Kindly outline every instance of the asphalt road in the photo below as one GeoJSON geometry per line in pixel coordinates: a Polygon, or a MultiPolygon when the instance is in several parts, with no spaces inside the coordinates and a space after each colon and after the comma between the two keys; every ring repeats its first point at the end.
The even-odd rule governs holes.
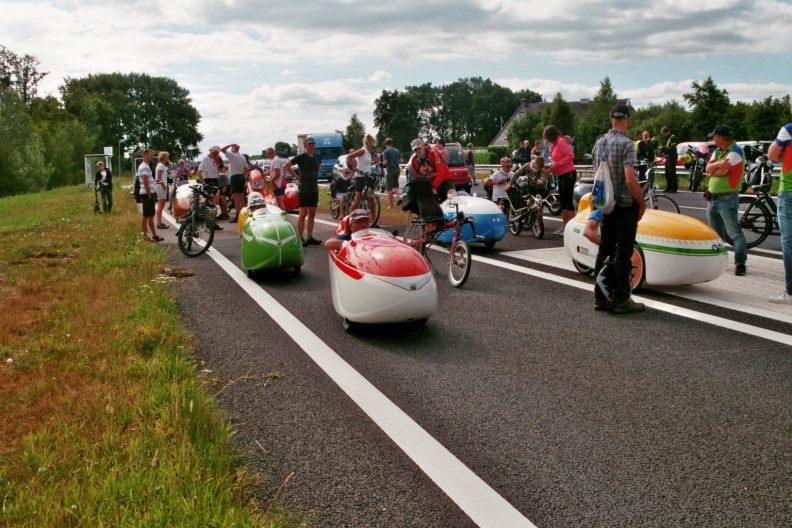
{"type": "MultiPolygon", "coordinates": [[[[518,512],[530,527],[658,526],[779,527],[792,525],[792,346],[762,336],[765,329],[792,336],[792,311],[768,312],[740,302],[754,290],[781,285],[779,256],[768,252],[761,261],[775,285],[758,272],[741,278],[723,277],[726,293],[736,284],[747,291],[726,302],[706,302],[668,292],[640,292],[654,306],[644,313],[621,316],[593,311],[591,279],[549,262],[520,259],[519,254],[558,255],[561,237],[507,236],[492,252],[478,247],[469,281],[459,290],[447,283],[441,254],[432,257],[438,268],[439,312],[425,327],[378,327],[360,336],[345,333],[331,303],[326,250],[315,245],[306,249],[306,263],[297,279],[287,272],[264,273],[240,286],[208,254],[191,260],[177,252],[173,228],[165,231],[175,264],[194,269],[195,276],[176,283],[174,292],[188,327],[196,336],[201,369],[234,422],[242,462],[260,477],[255,496],[265,507],[275,496],[310,519],[313,527],[476,527],[469,512],[477,511],[478,526],[507,526],[476,502],[461,504],[451,499],[295,341],[310,332],[346,362],[518,512]],[[307,327],[298,337],[283,328],[250,297],[262,289],[307,327]]],[[[221,253],[238,267],[240,247],[234,224],[226,224],[209,253],[221,253]]],[[[701,202],[700,194],[678,193],[681,208],[690,215],[701,202]]],[[[333,227],[319,223],[316,238],[328,238],[333,227]]],[[[560,220],[547,216],[547,232],[560,228],[560,220]]]]}

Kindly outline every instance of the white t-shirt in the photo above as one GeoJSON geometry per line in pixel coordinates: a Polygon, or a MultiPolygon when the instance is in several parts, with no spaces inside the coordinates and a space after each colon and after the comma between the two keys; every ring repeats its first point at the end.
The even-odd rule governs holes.
{"type": "Polygon", "coordinates": [[[283,160],[276,156],[271,160],[270,171],[270,179],[272,183],[275,188],[282,188],[283,186],[284,179],[283,160]],[[277,170],[277,175],[275,174],[277,170]]]}
{"type": "Polygon", "coordinates": [[[158,163],[156,167],[155,174],[155,181],[159,184],[160,182],[163,186],[167,185],[168,171],[168,166],[162,163],[158,163]]]}
{"type": "Polygon", "coordinates": [[[101,179],[100,183],[103,185],[107,185],[108,184],[106,180],[107,180],[107,171],[108,170],[104,169],[100,172],[101,179]]]}
{"type": "Polygon", "coordinates": [[[356,158],[357,164],[357,169],[361,172],[356,173],[356,177],[363,177],[363,173],[369,174],[371,172],[372,156],[370,152],[364,149],[364,154],[356,158]]]}
{"type": "Polygon", "coordinates": [[[230,148],[226,150],[225,154],[228,160],[228,174],[231,175],[244,174],[247,161],[241,153],[233,152],[230,148]]]}
{"type": "Polygon", "coordinates": [[[203,171],[201,176],[205,179],[218,179],[218,170],[214,160],[207,156],[200,163],[198,171],[203,171]]]}
{"type": "Polygon", "coordinates": [[[138,169],[137,174],[140,184],[139,195],[147,195],[146,187],[145,186],[145,182],[148,181],[149,188],[149,192],[153,195],[155,194],[156,190],[154,186],[154,178],[151,171],[150,167],[145,162],[141,162],[138,169]]]}
{"type": "Polygon", "coordinates": [[[490,176],[489,180],[494,182],[492,196],[492,201],[496,201],[501,198],[508,198],[505,189],[506,184],[510,181],[513,174],[513,172],[505,173],[500,169],[491,176],[490,176]]]}

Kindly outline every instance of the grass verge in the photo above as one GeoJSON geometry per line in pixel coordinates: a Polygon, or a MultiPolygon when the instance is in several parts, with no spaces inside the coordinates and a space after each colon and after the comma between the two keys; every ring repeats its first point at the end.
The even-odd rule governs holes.
{"type": "Polygon", "coordinates": [[[231,443],[232,429],[210,396],[193,360],[193,342],[180,323],[177,307],[169,295],[169,284],[176,274],[166,265],[166,254],[140,237],[139,216],[127,191],[117,190],[113,215],[92,215],[93,194],[78,186],[0,200],[0,293],[5,302],[5,316],[0,321],[0,500],[0,524],[7,526],[235,526],[288,527],[305,525],[278,506],[259,507],[252,501],[251,487],[255,479],[234,458],[231,443]]]}

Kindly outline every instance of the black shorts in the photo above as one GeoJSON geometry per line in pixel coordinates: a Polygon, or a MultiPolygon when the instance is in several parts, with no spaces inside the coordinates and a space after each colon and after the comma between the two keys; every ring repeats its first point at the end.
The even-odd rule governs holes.
{"type": "Polygon", "coordinates": [[[152,193],[150,199],[146,194],[141,195],[142,213],[142,217],[155,217],[155,210],[157,201],[157,197],[155,193],[152,193]]]}
{"type": "Polygon", "coordinates": [[[319,192],[309,192],[299,191],[298,194],[298,203],[299,207],[317,207],[319,200],[319,192]]]}
{"type": "Polygon", "coordinates": [[[437,189],[437,194],[438,198],[444,201],[448,198],[448,191],[455,191],[456,188],[454,182],[450,179],[449,179],[442,182],[437,189]]]}
{"type": "Polygon", "coordinates": [[[375,185],[374,178],[370,176],[363,176],[365,177],[355,176],[355,192],[362,192],[366,184],[372,192],[375,185]]]}
{"type": "Polygon", "coordinates": [[[230,190],[232,194],[243,194],[245,191],[245,176],[242,174],[236,174],[231,176],[230,181],[230,190]]]}

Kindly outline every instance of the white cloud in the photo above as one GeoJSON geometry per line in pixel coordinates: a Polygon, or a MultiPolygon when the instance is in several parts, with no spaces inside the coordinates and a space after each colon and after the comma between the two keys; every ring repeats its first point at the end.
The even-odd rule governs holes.
{"type": "Polygon", "coordinates": [[[613,85],[619,96],[630,97],[636,106],[677,99],[690,90],[691,78],[713,76],[719,87],[727,89],[732,100],[755,100],[792,93],[791,34],[787,26],[792,14],[790,3],[771,0],[713,0],[703,3],[657,0],[653,2],[581,2],[577,0],[458,0],[452,3],[411,0],[395,3],[374,3],[357,0],[334,0],[262,3],[257,0],[129,0],[121,3],[109,0],[12,0],[3,3],[5,16],[0,21],[1,43],[17,53],[37,56],[42,71],[48,71],[39,93],[56,93],[64,77],[120,71],[171,77],[188,89],[202,117],[200,127],[207,144],[238,142],[259,150],[280,140],[294,142],[298,132],[344,129],[355,112],[371,132],[374,101],[381,92],[424,83],[444,84],[462,77],[482,76],[514,90],[529,88],[549,100],[559,91],[568,100],[594,97],[605,74],[630,81],[628,86],[613,85]],[[661,71],[664,78],[640,78],[648,71],[661,71]]]}

